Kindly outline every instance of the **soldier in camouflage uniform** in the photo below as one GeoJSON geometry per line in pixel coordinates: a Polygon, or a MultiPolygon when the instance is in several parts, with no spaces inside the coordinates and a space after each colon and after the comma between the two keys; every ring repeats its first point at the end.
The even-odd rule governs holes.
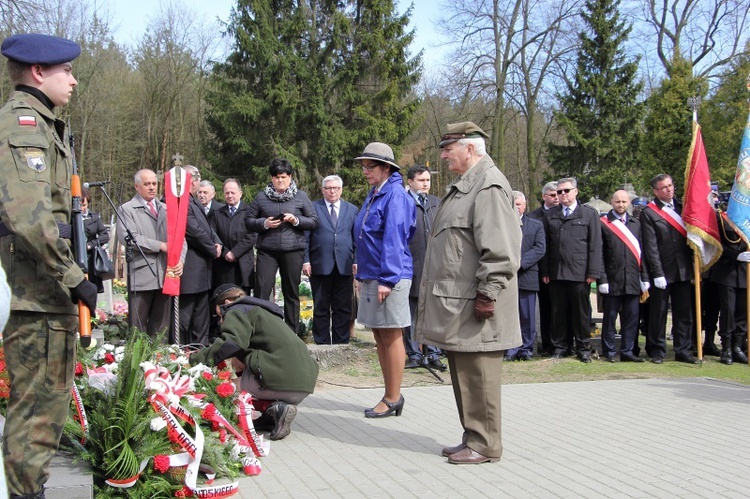
{"type": "Polygon", "coordinates": [[[25,34],[11,36],[3,41],[0,51],[8,58],[8,67],[15,90],[0,112],[0,179],[0,257],[12,290],[11,315],[4,333],[5,352],[11,387],[3,445],[8,488],[11,498],[43,498],[49,463],[56,452],[68,412],[74,371],[77,322],[77,308],[74,303],[81,299],[93,312],[96,307],[97,287],[85,279],[82,270],[75,264],[70,242],[71,192],[71,162],[64,122],[56,118],[53,107],[67,104],[77,82],[72,75],[70,62],[80,54],[81,48],[72,41],[44,35],[25,34]]]}

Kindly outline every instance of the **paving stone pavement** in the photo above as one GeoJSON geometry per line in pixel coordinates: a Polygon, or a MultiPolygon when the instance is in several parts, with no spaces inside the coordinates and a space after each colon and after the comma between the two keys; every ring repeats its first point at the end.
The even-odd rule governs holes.
{"type": "Polygon", "coordinates": [[[455,466],[439,455],[443,446],[459,444],[461,435],[451,387],[445,386],[403,389],[406,401],[403,416],[371,421],[363,417],[363,408],[373,406],[382,395],[381,389],[346,389],[317,392],[302,403],[289,438],[272,443],[270,455],[262,459],[262,474],[240,479],[240,497],[247,499],[262,497],[326,498],[493,497],[532,498],[743,498],[750,497],[750,387],[706,378],[685,378],[509,385],[503,387],[503,457],[499,463],[455,466]]]}

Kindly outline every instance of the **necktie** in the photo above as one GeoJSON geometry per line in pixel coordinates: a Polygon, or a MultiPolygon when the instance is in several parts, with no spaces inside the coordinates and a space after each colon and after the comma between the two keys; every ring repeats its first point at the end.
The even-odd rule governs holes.
{"type": "Polygon", "coordinates": [[[330,214],[333,226],[335,228],[337,227],[338,217],[335,209],[335,205],[334,204],[330,204],[330,214]]]}
{"type": "Polygon", "coordinates": [[[148,207],[150,211],[154,217],[157,217],[157,211],[153,202],[153,200],[151,200],[147,202],[148,207]]]}
{"type": "Polygon", "coordinates": [[[236,209],[236,207],[234,206],[230,206],[229,210],[230,218],[234,216],[236,209]]]}
{"type": "Polygon", "coordinates": [[[564,217],[567,218],[570,214],[570,209],[569,207],[565,207],[564,210],[564,217]]]}
{"type": "Polygon", "coordinates": [[[208,215],[210,210],[210,206],[208,206],[204,208],[204,212],[207,216],[208,215]]]}
{"type": "Polygon", "coordinates": [[[427,199],[425,194],[421,193],[418,196],[419,203],[422,207],[426,209],[427,207],[427,199]]]}

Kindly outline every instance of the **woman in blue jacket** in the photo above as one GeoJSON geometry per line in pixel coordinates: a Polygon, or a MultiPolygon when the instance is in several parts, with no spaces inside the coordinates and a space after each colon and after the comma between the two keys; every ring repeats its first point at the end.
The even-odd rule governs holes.
{"type": "Polygon", "coordinates": [[[354,159],[360,162],[364,176],[372,187],[355,222],[357,277],[360,295],[357,321],[372,329],[385,385],[385,394],[377,406],[364,410],[367,418],[383,417],[401,414],[405,402],[400,390],[404,368],[405,352],[402,337],[403,328],[411,323],[408,299],[413,273],[409,242],[416,228],[415,205],[404,189],[399,167],[395,162],[392,150],[388,145],[376,142],[368,144],[361,156],[354,159]]]}

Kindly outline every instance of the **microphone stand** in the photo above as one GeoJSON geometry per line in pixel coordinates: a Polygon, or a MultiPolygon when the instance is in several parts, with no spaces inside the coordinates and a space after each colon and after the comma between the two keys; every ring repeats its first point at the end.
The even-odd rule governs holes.
{"type": "Polygon", "coordinates": [[[141,256],[146,263],[153,276],[158,277],[152,265],[147,259],[141,247],[137,242],[135,236],[132,232],[123,218],[105,189],[102,185],[97,185],[100,189],[116,216],[118,221],[125,231],[126,235],[124,239],[126,243],[126,249],[125,253],[127,266],[127,285],[128,299],[128,330],[133,329],[133,316],[136,310],[131,310],[130,304],[134,300],[136,293],[135,288],[131,291],[131,285],[132,268],[134,256],[134,247],[137,248],[141,256]],[[131,292],[133,300],[131,302],[131,292]]]}

